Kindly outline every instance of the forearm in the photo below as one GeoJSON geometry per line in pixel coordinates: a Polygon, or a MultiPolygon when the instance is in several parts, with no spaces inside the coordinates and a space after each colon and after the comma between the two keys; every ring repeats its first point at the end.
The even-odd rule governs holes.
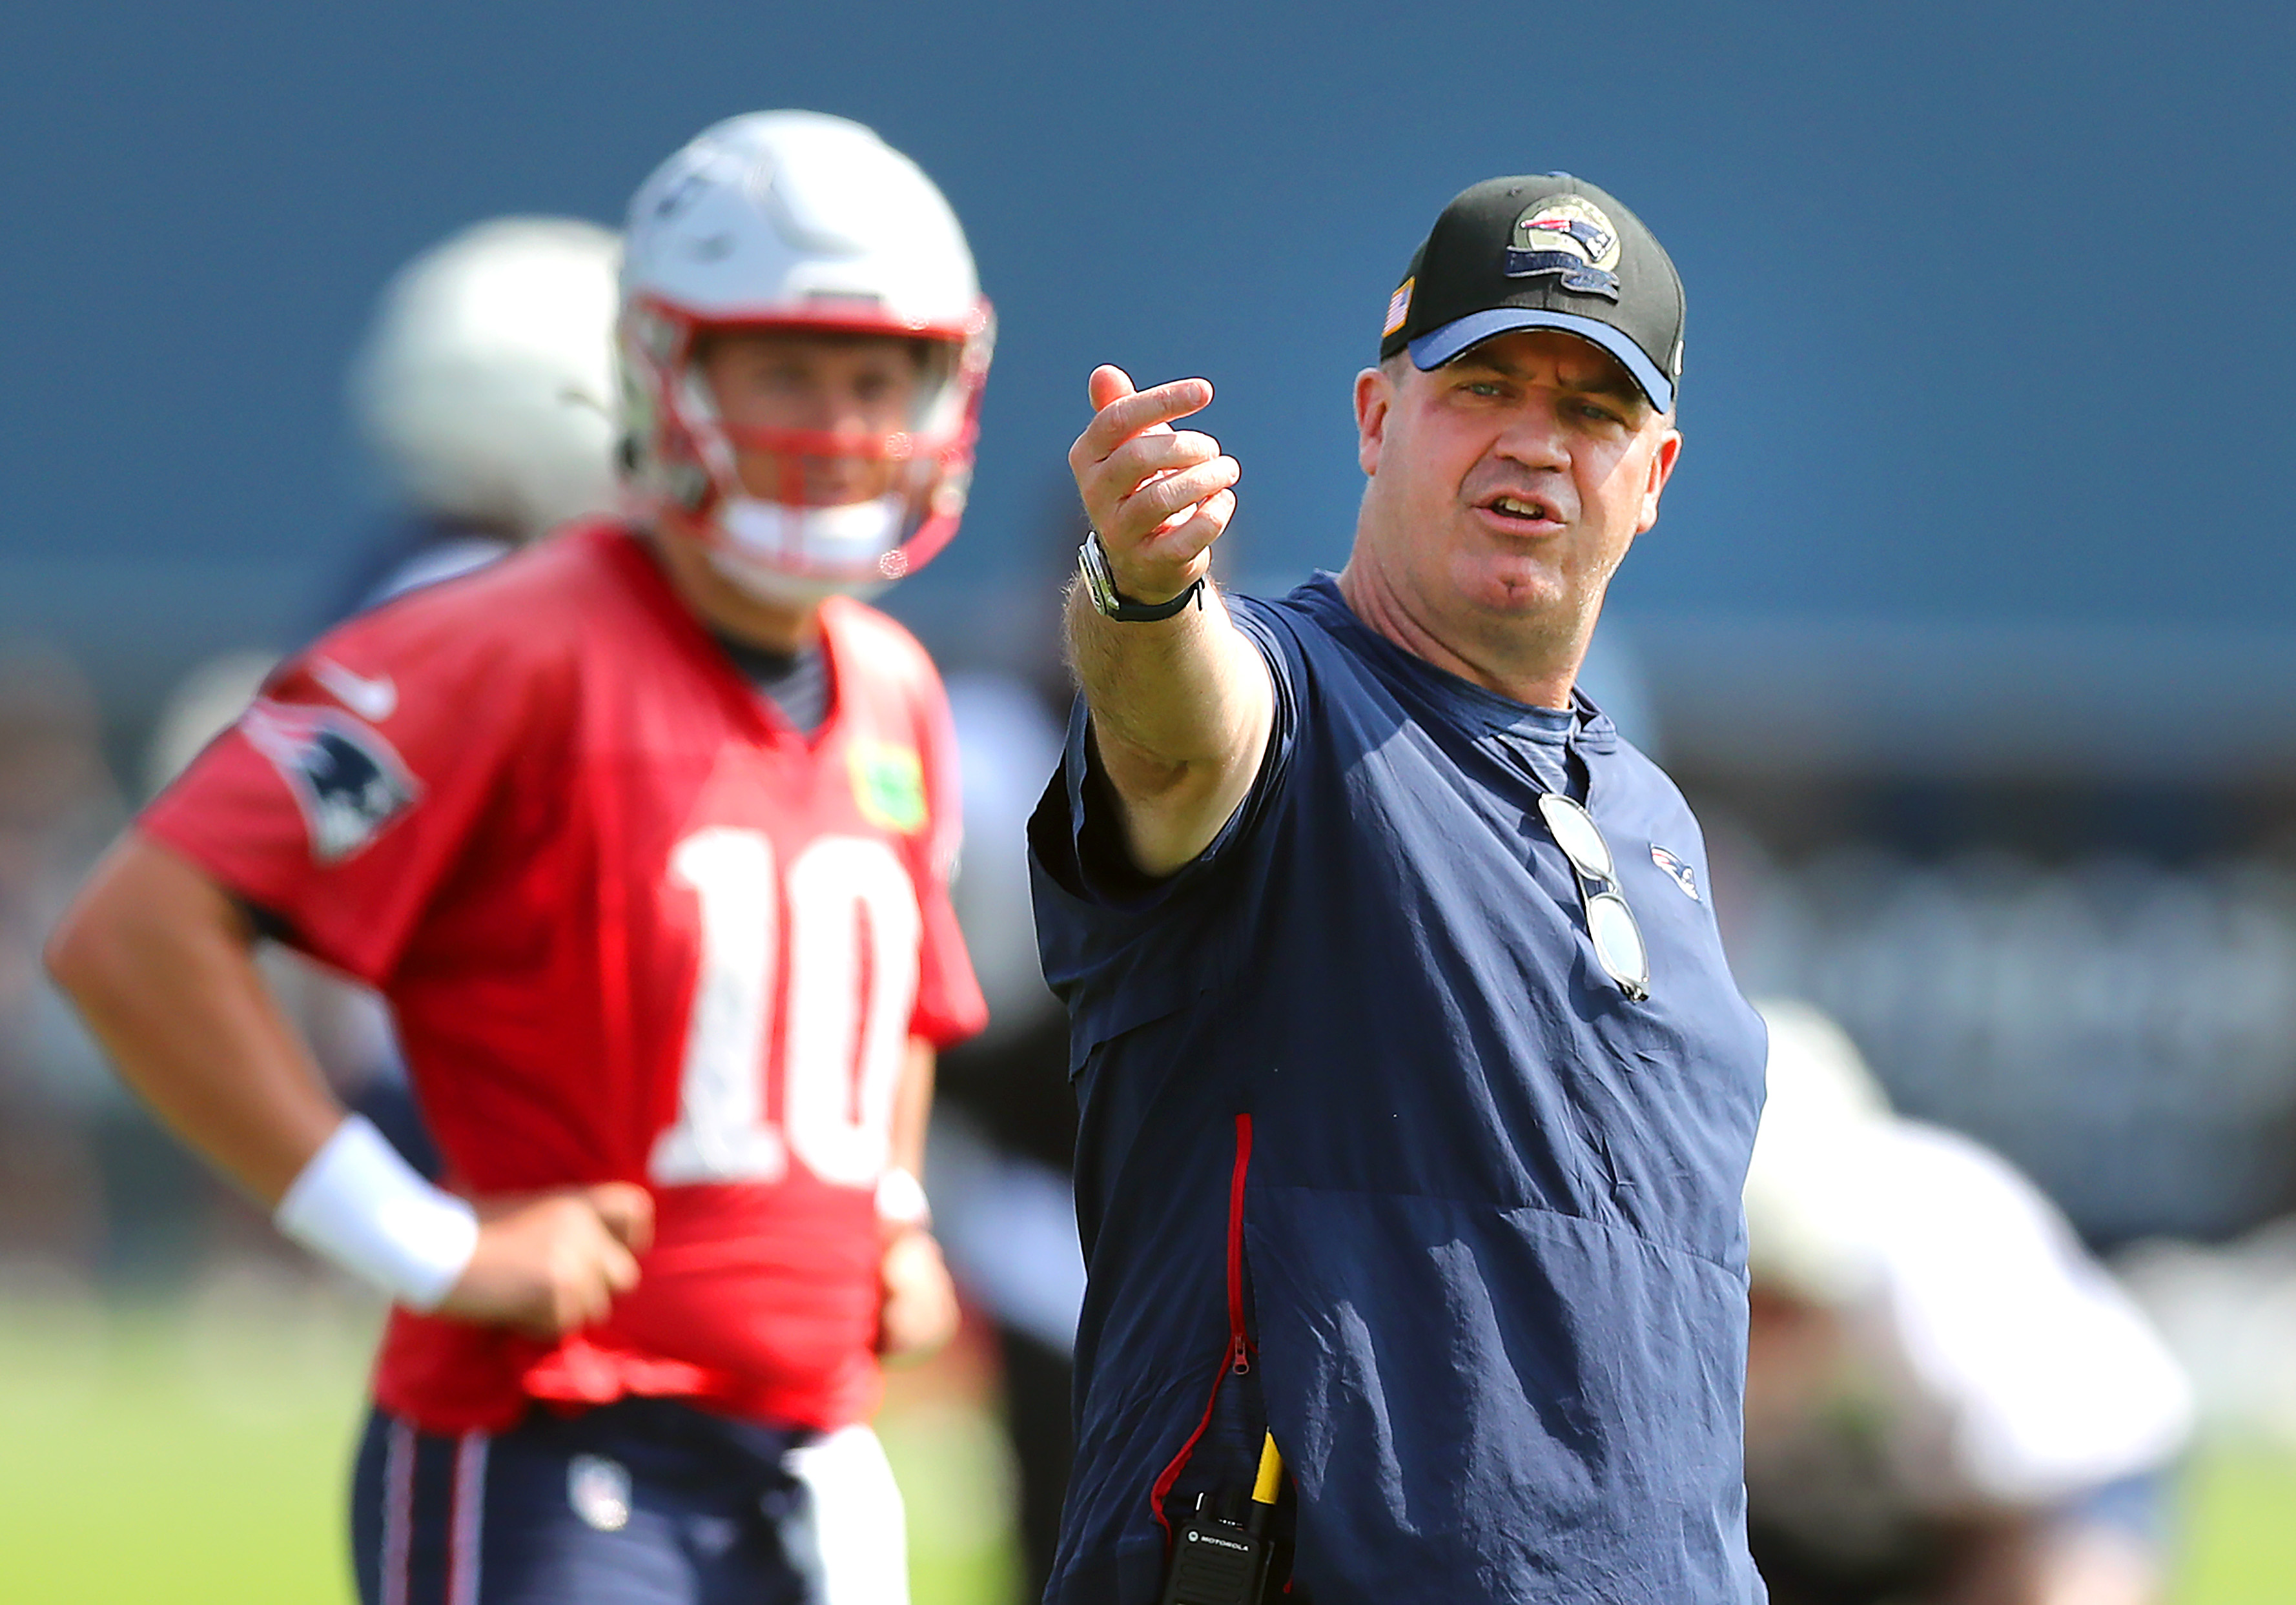
{"type": "Polygon", "coordinates": [[[1095,415],[1070,450],[1070,461],[1111,587],[1121,597],[1152,604],[1179,598],[1201,579],[1201,606],[1185,606],[1168,618],[1119,621],[1103,616],[1072,586],[1067,611],[1070,659],[1085,691],[1100,766],[1116,798],[1121,835],[1134,866],[1152,877],[1174,873],[1207,848],[1249,791],[1272,726],[1273,694],[1266,664],[1237,628],[1208,579],[1211,548],[1234,515],[1239,467],[1208,434],[1172,430],[1172,421],[1198,412],[1212,399],[1208,381],[1183,379],[1138,392],[1122,370],[1103,364],[1087,381],[1095,415]]]}
{"type": "Polygon", "coordinates": [[[344,1118],[255,967],[244,918],[227,896],[203,873],[160,845],[131,831],[102,862],[51,939],[47,959],[58,983],[74,1001],[125,1080],[184,1141],[268,1208],[273,1206],[344,1118]]]}
{"type": "Polygon", "coordinates": [[[888,1167],[906,1171],[913,1176],[922,1176],[935,1079],[937,1060],[934,1048],[924,1038],[913,1036],[908,1041],[900,1084],[894,1101],[890,1132],[888,1167]]]}
{"type": "Polygon", "coordinates": [[[1114,747],[1140,766],[1175,771],[1226,762],[1246,745],[1265,717],[1267,677],[1259,652],[1236,627],[1216,588],[1206,583],[1200,607],[1191,606],[1165,620],[1126,623],[1106,618],[1091,606],[1080,585],[1070,585],[1066,615],[1070,654],[1104,752],[1114,747]]]}
{"type": "Polygon", "coordinates": [[[123,1078],[187,1142],[265,1205],[289,1237],[410,1306],[515,1328],[547,1340],[603,1317],[614,1296],[636,1284],[637,1261],[652,1233],[652,1200],[644,1189],[624,1182],[556,1190],[490,1206],[483,1224],[470,1205],[425,1183],[365,1122],[348,1122],[255,967],[246,918],[221,886],[171,850],[131,831],[100,865],[49,941],[48,966],[105,1046],[123,1078]]]}
{"type": "Polygon", "coordinates": [[[1103,617],[1074,586],[1067,609],[1069,651],[1092,717],[1098,758],[1119,802],[1127,844],[1138,867],[1151,874],[1169,873],[1200,853],[1242,801],[1257,771],[1272,725],[1272,689],[1265,660],[1234,623],[1216,589],[1206,585],[1201,609],[1191,607],[1160,622],[1123,623],[1103,617]]]}

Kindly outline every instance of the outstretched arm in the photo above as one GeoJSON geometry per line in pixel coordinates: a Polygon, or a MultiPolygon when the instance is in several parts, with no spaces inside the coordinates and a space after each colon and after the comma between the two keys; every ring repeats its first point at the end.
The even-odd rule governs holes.
{"type": "MultiPolygon", "coordinates": [[[[1201,602],[1160,621],[1121,623],[1101,615],[1078,586],[1071,588],[1067,613],[1070,651],[1089,708],[1099,762],[1116,796],[1123,839],[1136,868],[1152,877],[1171,874],[1205,850],[1249,793],[1273,727],[1273,692],[1266,661],[1235,626],[1216,590],[1207,583],[1201,602]]],[[[1173,430],[1172,422],[1201,410],[1212,399],[1210,382],[1189,378],[1136,391],[1123,371],[1105,364],[1092,373],[1088,389],[1097,414],[1070,449],[1070,463],[1119,591],[1131,601],[1152,603],[1176,598],[1209,569],[1210,548],[1233,518],[1239,467],[1208,433],[1173,430]]]]}

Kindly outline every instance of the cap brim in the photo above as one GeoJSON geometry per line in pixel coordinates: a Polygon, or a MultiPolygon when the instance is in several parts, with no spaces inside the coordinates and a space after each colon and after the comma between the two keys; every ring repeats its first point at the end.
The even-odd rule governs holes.
{"type": "Polygon", "coordinates": [[[1633,339],[1611,325],[1580,315],[1537,308],[1497,307],[1460,317],[1410,341],[1406,348],[1415,366],[1424,372],[1448,363],[1475,345],[1500,334],[1527,329],[1554,329],[1584,338],[1612,355],[1626,367],[1658,413],[1673,412],[1674,387],[1633,339]]]}

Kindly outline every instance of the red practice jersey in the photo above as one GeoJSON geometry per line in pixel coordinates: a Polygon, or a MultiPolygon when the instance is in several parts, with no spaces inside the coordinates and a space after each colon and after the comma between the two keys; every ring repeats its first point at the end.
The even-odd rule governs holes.
{"type": "Polygon", "coordinates": [[[378,1402],[434,1432],[505,1427],[532,1398],[580,1404],[635,1394],[683,1396],[750,1418],[830,1429],[865,1417],[876,1402],[879,1233],[873,1192],[887,1161],[891,1108],[911,1036],[943,1045],[979,1030],[986,1015],[946,894],[959,807],[952,738],[939,682],[921,647],[882,614],[839,598],[821,610],[833,693],[828,720],[809,741],[755,692],[671,590],[640,536],[596,524],[351,620],[275,673],[249,712],[144,814],[142,828],[287,925],[298,946],[386,994],[451,1186],[472,1196],[623,1179],[652,1190],[658,1228],[639,1282],[603,1323],[554,1345],[452,1320],[395,1311],[377,1368],[378,1402]]]}

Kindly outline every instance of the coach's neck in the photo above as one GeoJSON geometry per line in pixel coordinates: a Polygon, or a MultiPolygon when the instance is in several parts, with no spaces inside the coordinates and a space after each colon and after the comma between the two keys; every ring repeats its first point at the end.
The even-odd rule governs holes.
{"type": "Polygon", "coordinates": [[[1476,619],[1463,604],[1448,608],[1434,605],[1396,579],[1379,561],[1377,545],[1359,540],[1338,582],[1343,600],[1360,621],[1406,651],[1449,673],[1512,700],[1533,706],[1568,710],[1572,705],[1572,691],[1592,634],[1594,618],[1554,621],[1523,616],[1476,619]]]}

